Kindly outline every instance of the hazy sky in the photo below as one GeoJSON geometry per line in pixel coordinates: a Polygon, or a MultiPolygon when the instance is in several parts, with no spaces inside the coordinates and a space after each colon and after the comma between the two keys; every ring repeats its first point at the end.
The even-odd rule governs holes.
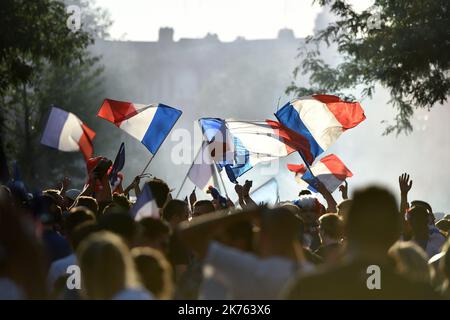
{"type": "MultiPolygon", "coordinates": [[[[116,39],[143,41],[157,41],[159,28],[163,26],[173,27],[175,31],[175,40],[182,38],[195,38],[204,37],[207,32],[217,33],[221,41],[233,41],[237,36],[242,36],[248,39],[260,39],[276,37],[279,30],[283,28],[291,28],[297,37],[302,37],[312,34],[315,19],[321,8],[311,0],[96,0],[97,5],[108,9],[114,22],[110,30],[111,38],[116,39]]],[[[362,8],[372,1],[369,0],[352,0],[357,8],[362,8]]]]}

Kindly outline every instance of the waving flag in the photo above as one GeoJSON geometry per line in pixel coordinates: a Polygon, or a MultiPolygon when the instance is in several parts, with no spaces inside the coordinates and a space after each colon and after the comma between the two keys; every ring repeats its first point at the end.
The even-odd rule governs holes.
{"type": "Polygon", "coordinates": [[[52,107],[43,135],[41,139],[41,143],[50,147],[63,151],[71,152],[76,151],[81,151],[83,154],[86,161],[93,155],[93,148],[92,141],[95,136],[95,132],[85,125],[78,117],[71,113],[56,107],[52,107]]]}
{"type": "Polygon", "coordinates": [[[317,192],[314,187],[315,181],[315,177],[323,184],[330,193],[334,192],[348,177],[353,177],[352,173],[336,155],[331,154],[322,158],[312,166],[310,167],[311,171],[308,170],[305,165],[298,165],[288,164],[288,169],[296,174],[296,179],[298,183],[311,190],[317,192]]]}
{"type": "Polygon", "coordinates": [[[365,119],[364,111],[358,102],[347,102],[340,99],[339,97],[331,95],[315,95],[296,99],[288,103],[274,114],[280,123],[307,139],[308,143],[308,149],[300,152],[305,161],[311,165],[315,158],[329,148],[339,137],[345,130],[352,128],[356,126],[365,119]]]}
{"type": "Polygon", "coordinates": [[[138,140],[154,155],[157,151],[183,112],[179,110],[163,104],[151,105],[136,104],[134,103],[105,99],[97,115],[102,118],[111,122],[138,140]]]}
{"type": "Polygon", "coordinates": [[[215,165],[213,161],[210,156],[210,151],[208,142],[204,141],[201,148],[193,162],[187,174],[190,180],[200,189],[206,192],[210,185],[217,187],[219,186],[217,176],[216,170],[214,167],[215,165]]]}
{"type": "Polygon", "coordinates": [[[145,184],[143,189],[137,198],[136,202],[130,210],[130,213],[136,222],[144,218],[149,217],[157,219],[160,217],[158,208],[155,200],[148,184],[145,184]]]}
{"type": "Polygon", "coordinates": [[[264,121],[245,121],[225,120],[213,118],[204,118],[199,120],[203,133],[210,144],[211,156],[220,168],[225,168],[227,174],[231,182],[236,183],[236,178],[240,176],[249,170],[258,163],[270,161],[282,157],[286,156],[293,152],[308,149],[308,144],[306,139],[275,121],[268,120],[264,121]]]}
{"type": "Polygon", "coordinates": [[[110,171],[109,176],[110,184],[111,184],[113,191],[117,185],[120,181],[120,177],[118,175],[119,171],[122,170],[125,164],[125,146],[123,142],[122,142],[113,164],[110,171]]]}

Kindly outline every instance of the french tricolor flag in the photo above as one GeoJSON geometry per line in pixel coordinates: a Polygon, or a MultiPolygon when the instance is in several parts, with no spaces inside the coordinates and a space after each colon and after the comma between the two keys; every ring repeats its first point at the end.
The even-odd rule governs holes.
{"type": "Polygon", "coordinates": [[[358,102],[347,102],[334,95],[313,95],[292,100],[274,114],[280,123],[307,139],[309,146],[306,153],[301,152],[304,159],[308,164],[312,164],[315,158],[329,148],[339,137],[346,130],[356,126],[365,119],[364,111],[358,102]]]}
{"type": "Polygon", "coordinates": [[[158,219],[160,218],[159,211],[155,200],[148,184],[145,184],[134,205],[130,210],[130,213],[136,222],[144,218],[149,217],[153,218],[158,219]]]}
{"type": "Polygon", "coordinates": [[[214,118],[201,118],[199,122],[205,137],[209,143],[210,152],[211,157],[220,168],[225,168],[227,174],[231,182],[236,183],[236,178],[242,175],[258,163],[274,160],[288,155],[297,151],[305,152],[309,150],[307,141],[304,137],[275,121],[270,120],[262,121],[240,121],[228,119],[226,120],[214,118]]]}
{"type": "Polygon", "coordinates": [[[111,122],[138,140],[154,155],[155,155],[161,145],[181,115],[182,111],[163,104],[151,105],[136,104],[134,103],[105,99],[97,115],[102,118],[111,122]]]}
{"type": "Polygon", "coordinates": [[[288,169],[296,174],[296,181],[306,189],[307,188],[315,192],[317,192],[314,186],[315,184],[316,178],[323,184],[330,193],[334,192],[346,179],[353,176],[352,173],[336,155],[331,154],[322,158],[309,168],[312,170],[310,172],[304,164],[298,165],[288,164],[288,169]]]}
{"type": "Polygon", "coordinates": [[[41,143],[45,145],[59,150],[68,152],[81,151],[86,161],[92,157],[93,151],[92,141],[96,135],[95,132],[88,127],[75,115],[53,106],[50,113],[44,132],[41,139],[41,143]]]}

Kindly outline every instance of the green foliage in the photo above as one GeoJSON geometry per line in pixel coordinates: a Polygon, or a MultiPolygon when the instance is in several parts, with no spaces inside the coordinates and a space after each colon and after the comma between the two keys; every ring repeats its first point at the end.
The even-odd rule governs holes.
{"type": "Polygon", "coordinates": [[[412,131],[411,118],[416,108],[425,108],[430,109],[437,103],[442,104],[446,101],[450,91],[449,67],[450,63],[450,2],[446,0],[375,0],[372,7],[360,13],[355,12],[344,0],[317,0],[320,5],[328,7],[337,20],[307,39],[306,45],[300,48],[299,56],[303,61],[294,71],[294,79],[300,74],[309,76],[310,82],[309,86],[298,86],[293,82],[285,92],[300,95],[319,93],[333,93],[346,97],[345,90],[362,86],[361,97],[372,97],[376,83],[380,84],[390,92],[391,98],[390,102],[397,111],[394,123],[387,126],[385,133],[408,133],[412,131]],[[320,57],[320,44],[335,45],[343,60],[336,66],[330,66],[320,57]]]}
{"type": "MultiPolygon", "coordinates": [[[[17,27],[9,27],[9,37],[18,41],[11,40],[8,48],[1,48],[2,53],[6,52],[5,59],[0,61],[0,69],[7,74],[0,84],[0,95],[3,111],[0,116],[0,131],[5,149],[9,160],[18,159],[28,185],[40,187],[49,183],[55,183],[64,175],[83,178],[84,161],[79,153],[62,153],[39,144],[51,105],[56,105],[79,116],[86,123],[90,122],[84,115],[92,113],[93,103],[97,107],[102,90],[102,67],[98,65],[99,58],[90,55],[89,47],[97,36],[105,37],[110,23],[108,16],[99,9],[93,8],[85,1],[67,1],[63,3],[59,1],[15,1],[8,0],[1,10],[10,17],[10,22],[17,27]],[[67,19],[66,8],[67,4],[77,4],[82,10],[82,28],[75,33],[70,31],[66,24],[67,19]],[[14,58],[11,52],[19,52],[16,61],[19,68],[11,67],[14,58]],[[28,23],[35,24],[34,28],[29,28],[28,23]]],[[[0,31],[0,37],[6,36],[0,31]]]]}

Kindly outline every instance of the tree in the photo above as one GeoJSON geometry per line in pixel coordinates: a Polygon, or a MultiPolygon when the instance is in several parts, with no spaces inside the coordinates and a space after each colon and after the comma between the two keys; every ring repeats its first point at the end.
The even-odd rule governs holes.
{"type": "Polygon", "coordinates": [[[293,93],[300,96],[315,93],[334,93],[346,98],[352,98],[346,91],[362,85],[361,97],[372,97],[376,84],[380,84],[389,91],[391,98],[390,103],[398,110],[394,123],[387,126],[385,133],[410,133],[413,129],[410,121],[415,109],[425,108],[429,110],[437,103],[442,104],[447,100],[450,90],[449,66],[450,62],[450,2],[446,0],[375,0],[373,6],[359,13],[343,0],[316,0],[320,5],[328,8],[336,16],[336,20],[306,40],[306,45],[300,48],[299,56],[303,58],[302,62],[294,71],[294,80],[300,74],[310,76],[310,86],[297,86],[293,81],[285,93],[293,93]],[[343,60],[334,67],[322,60],[319,48],[321,44],[335,45],[343,60]]]}
{"type": "Polygon", "coordinates": [[[0,85],[0,93],[5,111],[1,115],[3,120],[0,124],[1,133],[4,138],[5,148],[10,159],[17,159],[29,184],[36,187],[43,182],[54,181],[63,174],[83,176],[80,169],[84,168],[83,161],[74,154],[63,154],[40,145],[39,140],[51,105],[54,104],[83,117],[90,105],[101,93],[101,67],[97,65],[99,58],[91,55],[88,46],[93,43],[96,37],[106,35],[106,30],[110,24],[109,19],[101,9],[93,8],[85,1],[51,1],[33,2],[8,0],[8,10],[12,10],[9,14],[19,25],[14,28],[10,28],[10,32],[18,34],[18,42],[11,42],[9,51],[2,47],[2,52],[23,51],[22,55],[27,58],[18,60],[27,71],[22,73],[8,67],[8,59],[15,59],[11,56],[0,62],[0,68],[7,71],[7,81],[0,85]],[[81,29],[73,32],[66,26],[69,15],[65,12],[68,4],[74,4],[80,7],[82,14],[81,29]],[[35,14],[43,22],[36,22],[35,30],[26,30],[29,32],[44,33],[47,37],[34,35],[27,38],[28,46],[20,41],[23,30],[20,20],[33,21],[31,13],[35,14]],[[51,24],[46,21],[53,20],[51,24]]]}

